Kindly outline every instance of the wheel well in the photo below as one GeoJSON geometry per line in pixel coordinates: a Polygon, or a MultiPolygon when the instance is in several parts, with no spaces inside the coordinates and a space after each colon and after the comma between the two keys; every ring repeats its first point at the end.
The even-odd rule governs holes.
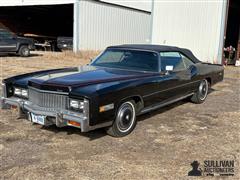
{"type": "Polygon", "coordinates": [[[206,79],[211,86],[212,82],[212,81],[210,77],[207,77],[206,79]]]}
{"type": "Polygon", "coordinates": [[[144,107],[143,99],[139,96],[135,96],[128,98],[131,99],[135,102],[136,107],[136,111],[137,113],[141,111],[140,110],[144,107]]]}
{"type": "Polygon", "coordinates": [[[137,113],[141,111],[142,108],[143,110],[144,104],[142,97],[138,95],[132,95],[134,96],[130,96],[123,99],[118,103],[118,107],[123,103],[127,101],[134,101],[136,110],[136,114],[137,113]]]}
{"type": "Polygon", "coordinates": [[[22,46],[28,46],[30,44],[25,43],[23,44],[19,44],[18,48],[18,52],[22,46]]]}

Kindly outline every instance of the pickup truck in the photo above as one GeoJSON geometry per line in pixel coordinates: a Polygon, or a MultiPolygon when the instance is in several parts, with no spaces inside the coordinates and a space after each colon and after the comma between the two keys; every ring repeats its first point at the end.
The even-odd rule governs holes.
{"type": "Polygon", "coordinates": [[[40,71],[11,77],[3,80],[2,85],[3,95],[0,99],[2,109],[18,108],[19,115],[23,115],[32,122],[46,126],[55,124],[58,127],[71,126],[79,128],[83,132],[105,127],[108,134],[115,137],[122,137],[132,132],[136,125],[138,115],[146,113],[186,98],[197,104],[203,103],[207,97],[210,87],[223,80],[224,72],[223,66],[205,63],[202,62],[195,57],[190,50],[176,47],[155,45],[123,45],[109,47],[87,66],[40,71]]]}
{"type": "Polygon", "coordinates": [[[28,57],[30,54],[30,50],[34,50],[35,49],[34,42],[33,40],[29,38],[19,37],[14,34],[11,32],[5,29],[0,29],[0,53],[14,53],[23,57],[28,57]]]}

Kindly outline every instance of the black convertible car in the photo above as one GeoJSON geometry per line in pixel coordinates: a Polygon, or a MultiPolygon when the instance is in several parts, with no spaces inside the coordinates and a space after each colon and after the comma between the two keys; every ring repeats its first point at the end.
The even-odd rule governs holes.
{"type": "Polygon", "coordinates": [[[79,67],[49,70],[36,72],[20,75],[3,80],[2,86],[3,94],[1,98],[1,108],[18,108],[20,115],[25,115],[32,122],[47,126],[54,124],[59,127],[70,126],[79,127],[83,133],[98,128],[105,127],[108,134],[117,137],[124,136],[128,134],[133,130],[137,123],[136,116],[156,109],[186,98],[188,98],[195,103],[203,103],[207,96],[209,87],[218,82],[223,80],[224,70],[221,65],[215,65],[201,62],[189,50],[176,47],[155,45],[122,45],[109,47],[102,53],[89,65],[79,67]]]}

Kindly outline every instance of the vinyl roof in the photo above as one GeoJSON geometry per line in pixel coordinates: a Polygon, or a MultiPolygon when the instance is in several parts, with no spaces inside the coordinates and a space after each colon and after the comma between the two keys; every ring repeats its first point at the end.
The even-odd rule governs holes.
{"type": "Polygon", "coordinates": [[[188,57],[193,61],[196,63],[200,62],[200,60],[196,58],[193,54],[189,49],[181,48],[173,46],[159,45],[142,44],[125,44],[123,45],[111,46],[107,48],[116,48],[132,49],[145,50],[161,52],[171,51],[180,52],[188,57]]]}

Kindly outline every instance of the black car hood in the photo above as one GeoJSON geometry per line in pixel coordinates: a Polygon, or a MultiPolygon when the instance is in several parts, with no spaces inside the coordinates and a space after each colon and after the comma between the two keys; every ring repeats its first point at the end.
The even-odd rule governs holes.
{"type": "Polygon", "coordinates": [[[103,68],[91,66],[81,66],[83,67],[72,68],[68,68],[54,71],[47,74],[35,76],[35,77],[29,80],[28,85],[37,88],[41,89],[52,90],[67,91],[72,88],[85,86],[94,84],[111,82],[114,81],[126,80],[143,77],[150,76],[157,73],[149,73],[134,71],[115,69],[107,68],[103,68]]]}

